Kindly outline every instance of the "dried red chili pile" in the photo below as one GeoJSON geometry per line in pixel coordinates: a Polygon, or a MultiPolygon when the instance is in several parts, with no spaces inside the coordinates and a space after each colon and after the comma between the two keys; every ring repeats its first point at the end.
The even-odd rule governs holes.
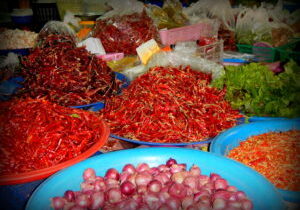
{"type": "Polygon", "coordinates": [[[100,129],[103,124],[101,120],[95,114],[78,109],[73,109],[60,106],[41,99],[28,99],[24,100],[15,100],[0,103],[0,161],[0,174],[16,174],[49,167],[73,158],[81,154],[88,149],[100,138],[101,134],[100,129]]]}
{"type": "Polygon", "coordinates": [[[24,87],[19,93],[22,97],[43,98],[48,100],[65,106],[89,104],[90,103],[100,101],[116,93],[118,89],[118,84],[116,82],[114,73],[109,68],[104,61],[102,61],[91,54],[84,48],[77,48],[71,37],[63,35],[49,35],[44,39],[42,46],[35,48],[31,54],[23,59],[22,63],[24,67],[23,72],[25,79],[24,87]]]}
{"type": "Polygon", "coordinates": [[[194,71],[189,67],[182,68],[162,67],[156,67],[149,70],[149,72],[139,77],[133,81],[129,88],[124,90],[123,94],[106,100],[106,108],[100,111],[103,117],[109,124],[111,129],[111,133],[127,138],[150,142],[169,143],[192,142],[204,141],[206,138],[214,136],[223,130],[235,126],[237,118],[241,117],[238,111],[233,110],[228,102],[224,100],[225,90],[220,91],[209,86],[212,77],[203,73],[194,71]]]}
{"type": "Polygon", "coordinates": [[[300,136],[300,130],[293,130],[285,132],[271,132],[251,137],[240,143],[240,145],[229,152],[228,157],[229,157],[245,164],[251,167],[269,179],[276,187],[287,190],[300,191],[300,146],[299,142],[300,136]]]}
{"type": "Polygon", "coordinates": [[[139,13],[135,13],[128,15],[116,16],[102,20],[98,20],[95,27],[93,32],[93,36],[100,39],[107,53],[119,52],[123,52],[127,55],[136,54],[136,48],[145,42],[153,38],[154,39],[158,40],[158,32],[151,18],[145,12],[139,13]]]}

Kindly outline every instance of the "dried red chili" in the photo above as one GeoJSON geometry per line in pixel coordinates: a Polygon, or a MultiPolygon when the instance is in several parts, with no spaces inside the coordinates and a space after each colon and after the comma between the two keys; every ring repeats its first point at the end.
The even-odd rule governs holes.
{"type": "Polygon", "coordinates": [[[24,87],[18,94],[24,97],[40,98],[44,98],[48,100],[65,106],[89,104],[90,103],[104,100],[105,98],[117,93],[119,84],[117,84],[114,74],[104,61],[101,60],[92,55],[84,48],[77,48],[71,37],[63,35],[53,35],[55,34],[47,36],[40,47],[35,48],[31,54],[23,59],[22,63],[24,67],[23,70],[23,75],[25,79],[24,87]]]}
{"type": "Polygon", "coordinates": [[[16,174],[49,167],[73,158],[81,154],[92,146],[101,136],[100,130],[102,125],[101,121],[95,114],[78,109],[73,109],[57,105],[41,99],[28,99],[24,100],[13,100],[9,102],[4,102],[0,103],[0,156],[0,175],[11,174],[16,174]]]}
{"type": "Polygon", "coordinates": [[[124,52],[125,55],[136,54],[136,48],[145,42],[151,39],[155,39],[159,41],[157,28],[155,26],[151,18],[144,11],[141,13],[135,13],[128,15],[119,16],[115,16],[111,18],[107,18],[103,20],[98,20],[95,27],[93,32],[93,36],[100,39],[107,53],[120,52],[124,52]]]}
{"type": "Polygon", "coordinates": [[[209,86],[211,80],[211,76],[203,73],[194,71],[189,67],[184,68],[160,67],[156,67],[149,70],[149,72],[139,77],[133,81],[129,88],[124,90],[122,94],[107,100],[105,109],[101,110],[101,114],[110,126],[111,132],[117,135],[128,138],[151,142],[169,143],[192,142],[202,141],[209,137],[213,137],[221,131],[235,125],[236,119],[241,116],[237,111],[233,110],[228,102],[224,100],[225,90],[220,91],[209,86]]]}
{"type": "Polygon", "coordinates": [[[240,143],[240,145],[229,152],[228,157],[232,158],[245,164],[251,167],[266,177],[277,187],[282,189],[298,191],[300,190],[300,146],[299,142],[300,136],[300,130],[290,130],[292,131],[280,132],[271,132],[251,137],[240,143]]]}

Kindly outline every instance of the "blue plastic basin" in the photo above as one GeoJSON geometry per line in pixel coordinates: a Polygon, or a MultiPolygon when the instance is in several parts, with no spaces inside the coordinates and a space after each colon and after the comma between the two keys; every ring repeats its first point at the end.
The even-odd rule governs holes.
{"type": "Polygon", "coordinates": [[[228,181],[230,185],[236,186],[240,190],[244,191],[248,197],[254,203],[254,210],[272,209],[273,210],[281,210],[285,208],[284,203],[279,193],[271,183],[261,175],[252,169],[238,162],[222,156],[210,153],[192,149],[181,148],[153,147],[147,148],[138,148],[126,150],[122,150],[104,154],[91,158],[65,169],[53,175],[40,185],[33,194],[27,204],[26,210],[34,210],[41,209],[45,210],[50,209],[50,198],[57,196],[62,196],[66,190],[79,190],[82,180],[82,174],[85,169],[90,167],[95,169],[97,175],[103,176],[108,168],[115,168],[120,171],[125,164],[130,163],[134,165],[144,162],[148,163],[152,167],[165,163],[171,157],[176,159],[178,163],[186,163],[189,169],[194,163],[201,168],[202,174],[208,175],[213,172],[219,174],[228,181]]]}
{"type": "MultiPolygon", "coordinates": [[[[254,123],[244,124],[240,125],[227,130],[214,138],[210,146],[210,152],[220,155],[226,156],[230,150],[238,146],[239,146],[240,142],[245,141],[248,137],[261,134],[266,133],[273,131],[286,131],[294,129],[300,130],[300,120],[296,119],[294,120],[286,120],[268,121],[252,122],[254,123]]],[[[300,203],[300,192],[283,190],[282,189],[278,189],[285,201],[296,203],[300,203]]]]}

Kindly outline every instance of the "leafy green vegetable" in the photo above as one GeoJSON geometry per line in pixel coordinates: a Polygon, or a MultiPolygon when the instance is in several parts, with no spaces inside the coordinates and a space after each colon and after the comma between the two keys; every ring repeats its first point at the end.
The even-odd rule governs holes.
{"type": "Polygon", "coordinates": [[[276,75],[264,65],[256,63],[240,66],[228,66],[225,70],[225,75],[213,81],[212,86],[219,88],[226,87],[226,99],[231,102],[232,108],[239,109],[249,116],[254,116],[252,115],[261,116],[284,117],[300,117],[300,67],[293,61],[291,61],[284,66],[285,70],[283,73],[276,75]]]}

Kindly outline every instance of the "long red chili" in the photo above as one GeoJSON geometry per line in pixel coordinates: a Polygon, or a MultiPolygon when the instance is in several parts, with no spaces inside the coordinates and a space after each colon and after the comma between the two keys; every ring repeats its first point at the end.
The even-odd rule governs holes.
{"type": "Polygon", "coordinates": [[[209,137],[213,137],[223,130],[235,126],[237,118],[242,117],[237,111],[233,110],[228,102],[224,100],[225,90],[220,91],[209,86],[212,77],[203,73],[194,71],[189,67],[184,68],[160,67],[156,67],[149,70],[149,72],[141,76],[131,83],[128,89],[125,89],[122,95],[111,98],[106,101],[106,107],[100,112],[104,119],[109,123],[112,133],[127,138],[151,142],[170,143],[191,142],[202,141],[209,137]]]}
{"type": "Polygon", "coordinates": [[[9,174],[16,174],[49,167],[70,159],[81,154],[92,146],[102,135],[100,131],[102,124],[100,118],[93,113],[78,109],[73,109],[54,104],[44,100],[38,99],[27,99],[25,100],[15,100],[0,103],[0,165],[0,175],[9,174]]]}
{"type": "Polygon", "coordinates": [[[22,71],[25,78],[24,88],[18,93],[21,97],[43,98],[61,105],[68,106],[82,105],[104,100],[105,98],[117,93],[119,84],[117,84],[114,74],[104,61],[101,60],[92,55],[84,48],[77,48],[74,42],[69,36],[61,35],[48,35],[43,42],[42,46],[35,48],[31,54],[23,59],[22,63],[24,67],[22,71]]]}

